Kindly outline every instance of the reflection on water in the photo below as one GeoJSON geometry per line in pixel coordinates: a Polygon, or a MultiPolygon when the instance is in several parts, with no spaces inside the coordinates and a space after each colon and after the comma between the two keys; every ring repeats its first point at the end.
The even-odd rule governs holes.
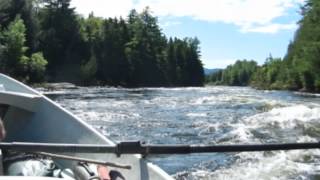
{"type": "MultiPolygon", "coordinates": [[[[316,142],[320,136],[320,97],[281,91],[257,91],[250,88],[230,87],[180,88],[147,88],[133,89],[92,87],[94,88],[81,88],[69,90],[62,90],[46,93],[50,97],[89,123],[109,138],[115,141],[132,140],[139,140],[155,144],[223,144],[246,143],[295,142],[316,142]]],[[[320,177],[320,150],[308,150],[306,151],[293,151],[242,153],[223,153],[180,155],[165,155],[149,157],[150,160],[178,179],[309,179],[315,179],[320,177]]]]}

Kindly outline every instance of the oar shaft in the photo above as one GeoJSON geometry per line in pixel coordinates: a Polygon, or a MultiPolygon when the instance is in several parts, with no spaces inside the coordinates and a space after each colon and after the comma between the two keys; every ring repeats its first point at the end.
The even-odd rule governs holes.
{"type": "Polygon", "coordinates": [[[149,146],[147,150],[148,154],[179,154],[200,153],[209,153],[230,152],[242,152],[263,151],[267,151],[288,150],[311,149],[316,149],[320,148],[320,143],[286,143],[282,144],[259,144],[237,145],[223,145],[201,146],[197,146],[193,145],[187,146],[170,146],[172,145],[164,146],[159,146],[157,145],[149,146]]]}
{"type": "Polygon", "coordinates": [[[146,145],[142,144],[138,141],[139,142],[122,142],[114,146],[107,145],[87,144],[67,144],[45,143],[20,143],[16,142],[12,143],[0,143],[0,149],[4,149],[11,150],[29,152],[51,152],[60,153],[64,152],[79,153],[113,153],[118,155],[125,154],[141,154],[145,155],[152,154],[178,154],[201,153],[228,152],[235,152],[258,151],[266,151],[287,150],[310,149],[316,149],[320,148],[320,143],[293,143],[271,144],[257,144],[235,145],[205,145],[207,146],[199,145],[146,145]]]}

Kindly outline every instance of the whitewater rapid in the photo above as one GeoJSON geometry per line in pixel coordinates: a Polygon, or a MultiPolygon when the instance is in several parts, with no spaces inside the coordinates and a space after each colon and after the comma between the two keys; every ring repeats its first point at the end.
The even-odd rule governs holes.
{"type": "MultiPolygon", "coordinates": [[[[75,89],[61,89],[52,92],[44,91],[50,97],[93,126],[106,136],[114,141],[139,140],[155,144],[231,144],[309,142],[318,142],[320,135],[320,96],[279,91],[259,91],[244,87],[221,87],[187,88],[142,88],[134,89],[93,87],[89,88],[79,87],[75,89]]],[[[148,157],[149,160],[158,165],[177,179],[185,180],[202,179],[320,179],[320,150],[297,150],[295,151],[261,152],[239,153],[223,153],[180,155],[165,155],[148,157]]]]}

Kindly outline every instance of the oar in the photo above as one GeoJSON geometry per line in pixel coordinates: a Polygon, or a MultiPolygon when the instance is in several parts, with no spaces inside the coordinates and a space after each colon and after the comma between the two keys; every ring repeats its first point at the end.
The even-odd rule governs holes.
{"type": "Polygon", "coordinates": [[[126,165],[115,163],[103,161],[95,160],[91,159],[83,158],[72,156],[57,154],[48,153],[44,152],[30,152],[33,154],[40,155],[53,158],[68,160],[72,160],[74,161],[90,163],[99,165],[103,165],[111,167],[126,169],[131,169],[131,167],[130,165],[126,165]]]}
{"type": "Polygon", "coordinates": [[[316,142],[304,143],[295,143],[253,144],[231,145],[149,145],[143,144],[139,141],[132,142],[121,142],[113,146],[108,145],[90,144],[70,144],[48,143],[36,143],[14,142],[10,143],[8,142],[4,142],[0,143],[0,149],[4,149],[11,150],[27,152],[50,152],[59,153],[63,152],[84,153],[113,153],[119,156],[122,154],[141,154],[145,156],[151,154],[178,154],[201,153],[231,152],[263,151],[289,150],[308,149],[316,149],[320,148],[320,143],[316,142]]]}

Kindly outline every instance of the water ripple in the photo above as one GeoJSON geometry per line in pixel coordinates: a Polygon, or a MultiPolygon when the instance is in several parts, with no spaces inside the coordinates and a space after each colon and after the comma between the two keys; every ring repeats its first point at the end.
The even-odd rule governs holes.
{"type": "MultiPolygon", "coordinates": [[[[157,144],[224,144],[247,143],[296,142],[317,142],[320,135],[320,96],[312,96],[284,91],[259,91],[244,87],[209,87],[200,88],[140,88],[134,89],[95,87],[88,88],[80,87],[70,90],[60,89],[55,92],[43,92],[50,97],[89,123],[99,131],[109,138],[115,141],[132,140],[139,140],[157,144]]],[[[177,179],[185,180],[202,179],[320,179],[320,150],[309,150],[307,151],[290,151],[247,153],[223,153],[180,155],[165,155],[150,157],[149,160],[157,164],[177,179]]]]}

